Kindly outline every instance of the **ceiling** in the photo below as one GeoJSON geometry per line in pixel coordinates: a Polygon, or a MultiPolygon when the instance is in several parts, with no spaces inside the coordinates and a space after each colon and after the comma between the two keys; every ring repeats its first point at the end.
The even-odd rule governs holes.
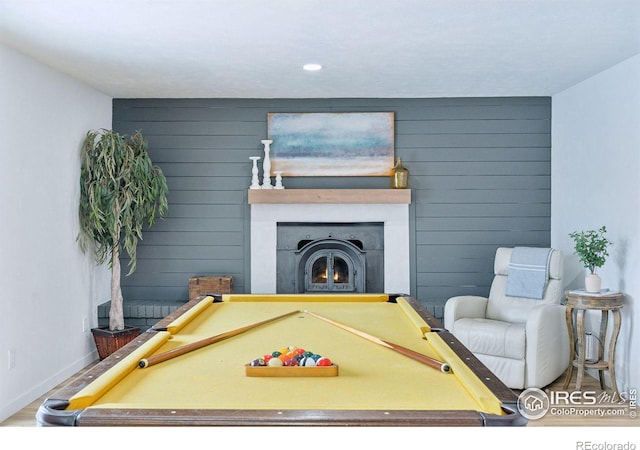
{"type": "Polygon", "coordinates": [[[553,95],[640,52],[640,0],[267,0],[0,0],[0,42],[86,83],[115,98],[365,98],[553,95]],[[312,62],[324,65],[319,72],[304,72],[301,65],[312,62]]]}

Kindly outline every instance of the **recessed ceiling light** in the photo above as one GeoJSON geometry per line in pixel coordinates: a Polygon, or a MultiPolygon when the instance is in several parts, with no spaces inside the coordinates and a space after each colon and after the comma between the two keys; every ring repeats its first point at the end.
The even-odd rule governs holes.
{"type": "Polygon", "coordinates": [[[305,64],[302,68],[306,71],[317,71],[322,69],[322,65],[313,63],[309,63],[311,64],[305,64]]]}

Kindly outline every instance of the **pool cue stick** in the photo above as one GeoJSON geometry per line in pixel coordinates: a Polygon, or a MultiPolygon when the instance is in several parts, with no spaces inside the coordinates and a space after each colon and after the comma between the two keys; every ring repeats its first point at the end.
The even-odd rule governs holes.
{"type": "Polygon", "coordinates": [[[285,314],[229,331],[185,345],[173,349],[150,357],[145,359],[141,359],[137,365],[141,368],[145,368],[150,366],[185,354],[201,348],[241,334],[245,332],[263,325],[300,312],[298,309],[285,314]]]}
{"type": "Polygon", "coordinates": [[[372,342],[388,348],[426,365],[439,370],[444,373],[450,373],[451,371],[449,364],[437,360],[402,346],[389,342],[377,337],[322,316],[309,311],[305,311],[303,312],[352,333],[372,342]]]}

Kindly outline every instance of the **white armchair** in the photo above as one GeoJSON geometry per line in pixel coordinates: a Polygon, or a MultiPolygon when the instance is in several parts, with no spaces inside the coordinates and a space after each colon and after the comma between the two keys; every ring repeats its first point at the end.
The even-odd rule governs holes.
{"type": "Polygon", "coordinates": [[[569,339],[565,316],[565,307],[561,305],[563,296],[561,280],[563,261],[561,251],[552,250],[549,265],[549,278],[542,299],[534,299],[506,296],[505,291],[508,279],[512,248],[497,248],[494,264],[494,277],[488,298],[477,296],[460,296],[451,298],[445,303],[444,326],[454,335],[506,385],[512,389],[541,388],[556,380],[567,369],[569,362],[569,339]]]}

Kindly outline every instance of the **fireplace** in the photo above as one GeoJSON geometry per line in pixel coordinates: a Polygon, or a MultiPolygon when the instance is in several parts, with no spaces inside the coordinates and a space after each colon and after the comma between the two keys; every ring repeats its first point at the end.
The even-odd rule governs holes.
{"type": "Polygon", "coordinates": [[[339,240],[324,239],[319,242],[311,244],[311,248],[302,250],[302,256],[299,260],[294,275],[296,293],[308,293],[359,292],[366,292],[365,281],[365,261],[364,254],[347,241],[339,240]]]}
{"type": "Polygon", "coordinates": [[[383,292],[384,264],[383,223],[277,223],[277,253],[276,268],[278,293],[346,293],[383,292]]]}
{"type": "Polygon", "coordinates": [[[333,292],[340,291],[357,292],[358,283],[363,282],[352,275],[348,283],[335,283],[336,270],[339,282],[343,269],[349,270],[349,264],[355,264],[363,258],[368,261],[370,256],[380,259],[372,269],[365,262],[364,277],[377,279],[379,284],[363,287],[367,292],[410,293],[409,205],[411,200],[410,190],[363,189],[351,190],[328,190],[286,189],[282,190],[249,190],[248,200],[251,206],[250,232],[251,240],[251,293],[274,293],[301,292],[301,284],[309,283],[305,289],[309,292],[327,291],[330,285],[333,292]],[[294,269],[278,260],[278,234],[282,235],[287,226],[315,227],[309,238],[298,239],[286,245],[295,246],[298,262],[303,260],[306,271],[317,269],[319,277],[308,281],[301,281],[299,268],[294,269]],[[359,246],[357,241],[364,241],[353,231],[344,231],[339,227],[355,225],[362,228],[373,227],[378,229],[380,244],[378,248],[359,246]],[[295,279],[284,286],[278,277],[284,272],[295,272],[295,279]],[[332,281],[326,283],[326,290],[318,280],[327,275],[332,281]],[[304,250],[317,250],[308,253],[304,250]],[[330,266],[325,268],[323,262],[330,266]]]}

